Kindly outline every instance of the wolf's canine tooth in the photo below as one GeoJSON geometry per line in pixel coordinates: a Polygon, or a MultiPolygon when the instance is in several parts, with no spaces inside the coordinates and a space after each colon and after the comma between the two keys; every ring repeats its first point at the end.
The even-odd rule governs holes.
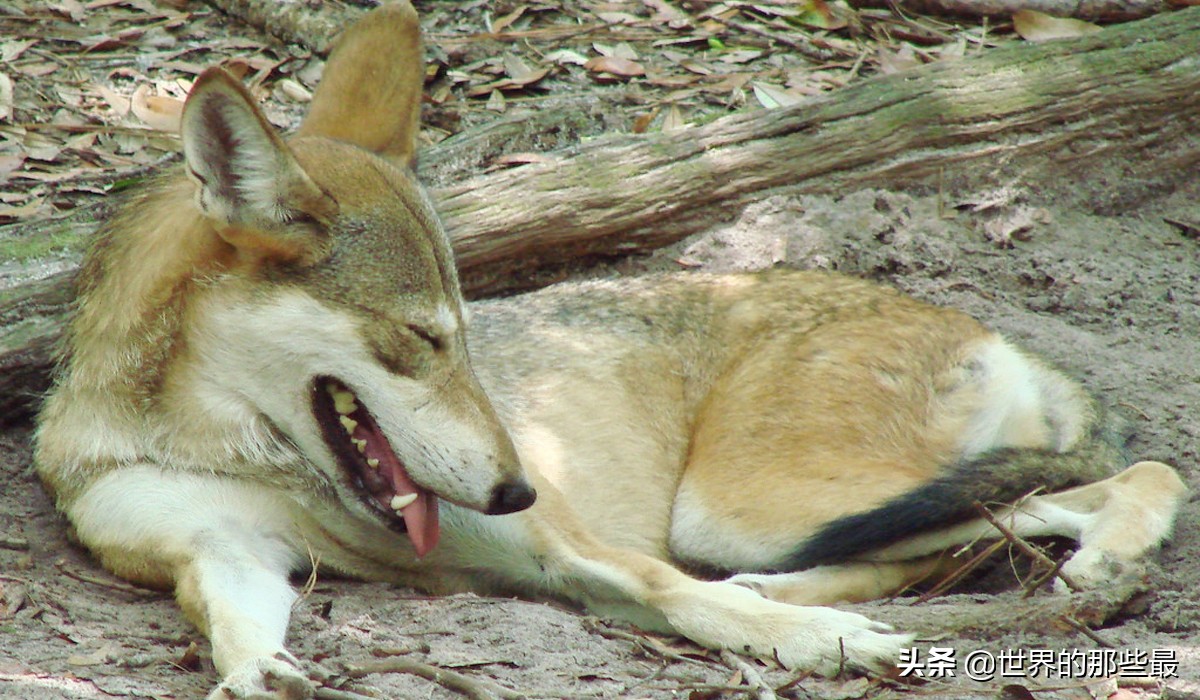
{"type": "Polygon", "coordinates": [[[396,495],[391,498],[390,505],[393,510],[398,512],[405,507],[416,501],[417,497],[417,493],[411,493],[404,496],[396,495]]]}

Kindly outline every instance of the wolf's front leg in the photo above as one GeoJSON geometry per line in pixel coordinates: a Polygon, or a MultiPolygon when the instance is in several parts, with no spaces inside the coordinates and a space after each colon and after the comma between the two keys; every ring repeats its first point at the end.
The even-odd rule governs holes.
{"type": "Polygon", "coordinates": [[[174,473],[152,466],[137,466],[113,471],[95,483],[67,509],[83,542],[100,555],[105,566],[127,579],[152,585],[174,585],[177,598],[188,617],[211,639],[213,661],[223,680],[210,696],[210,700],[297,700],[311,697],[314,689],[294,658],[283,646],[292,604],[297,597],[287,578],[300,559],[293,537],[288,502],[268,488],[216,476],[174,473]]]}
{"type": "Polygon", "coordinates": [[[197,538],[194,557],[180,568],[176,581],[176,595],[185,612],[210,638],[214,663],[223,680],[210,696],[210,700],[246,699],[299,700],[311,697],[314,689],[299,668],[299,663],[283,646],[291,608],[296,596],[288,581],[290,566],[286,544],[232,529],[205,533],[197,538]]]}
{"type": "Polygon", "coordinates": [[[631,552],[621,552],[617,557],[591,557],[578,565],[579,582],[588,590],[584,601],[591,609],[645,624],[638,612],[648,612],[666,622],[668,629],[706,647],[777,660],[789,669],[813,671],[829,678],[843,670],[884,673],[896,665],[901,649],[912,641],[911,635],[896,634],[887,626],[860,615],[823,607],[799,606],[772,601],[745,587],[722,582],[710,582],[693,579],[663,562],[631,552]]]}
{"type": "MultiPolygon", "coordinates": [[[[501,537],[508,542],[521,542],[528,550],[527,575],[537,576],[537,584],[561,596],[575,599],[596,613],[628,621],[645,628],[678,634],[706,647],[777,660],[789,668],[813,671],[830,677],[843,669],[881,673],[895,666],[901,649],[911,642],[911,635],[895,634],[889,627],[859,615],[827,608],[798,606],[772,601],[747,588],[729,583],[696,580],[667,562],[636,551],[604,544],[578,521],[560,494],[551,487],[539,485],[539,501],[528,512],[502,518],[481,520],[499,533],[513,527],[501,537]]],[[[520,575],[510,547],[505,549],[510,574],[520,575]]],[[[497,569],[503,571],[507,564],[498,562],[497,569]]]]}

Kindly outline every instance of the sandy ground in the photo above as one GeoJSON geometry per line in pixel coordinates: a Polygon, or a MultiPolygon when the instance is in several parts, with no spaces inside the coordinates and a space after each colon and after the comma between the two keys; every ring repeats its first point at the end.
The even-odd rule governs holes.
{"type": "MultiPolygon", "coordinates": [[[[1200,424],[1192,408],[1200,402],[1200,276],[1195,263],[1198,245],[1162,219],[1200,220],[1200,184],[1192,180],[1177,191],[1115,215],[1089,212],[1084,202],[1042,202],[1027,193],[1009,193],[1008,202],[980,212],[932,197],[865,190],[839,198],[774,196],[749,207],[737,221],[648,258],[622,262],[595,274],[623,274],[688,265],[709,269],[747,269],[774,264],[828,268],[887,280],[919,297],[965,309],[1080,376],[1091,389],[1132,416],[1137,430],[1132,447],[1137,457],[1170,461],[1196,482],[1200,424]],[[1034,223],[1010,245],[988,239],[998,220],[1017,220],[1027,208],[1034,223]]],[[[431,599],[395,586],[323,579],[296,606],[288,644],[299,657],[334,670],[400,650],[415,659],[485,678],[533,697],[707,698],[744,696],[746,691],[719,691],[743,681],[733,668],[683,642],[635,637],[553,605],[469,596],[431,599]],[[667,647],[686,658],[666,658],[667,647]]],[[[0,462],[6,486],[0,494],[0,591],[0,695],[7,698],[200,697],[214,682],[206,640],[181,617],[169,596],[138,590],[113,579],[71,541],[29,467],[30,431],[20,427],[0,437],[0,462]]],[[[1119,697],[1197,697],[1200,675],[1200,506],[1194,497],[1182,511],[1176,534],[1151,571],[1144,609],[1096,632],[1117,651],[1157,651],[1178,663],[1177,676],[1161,682],[1122,684],[1119,697]]],[[[989,694],[1011,679],[980,683],[960,676],[903,692],[859,679],[828,681],[805,679],[779,694],[786,697],[852,698],[894,694],[989,694]]],[[[975,639],[945,638],[917,643],[923,653],[931,646],[968,650],[1097,649],[1097,642],[1074,633],[1030,635],[1017,621],[975,639]]],[[[456,697],[457,693],[411,675],[391,673],[363,679],[384,698],[456,697]]],[[[950,598],[1004,608],[1016,594],[974,590],[950,598]]],[[[1106,697],[1116,686],[1097,688],[1066,688],[1038,693],[1038,697],[1106,697]]],[[[794,675],[760,666],[770,686],[786,686],[794,675]]],[[[959,199],[976,204],[995,192],[959,199]]]]}

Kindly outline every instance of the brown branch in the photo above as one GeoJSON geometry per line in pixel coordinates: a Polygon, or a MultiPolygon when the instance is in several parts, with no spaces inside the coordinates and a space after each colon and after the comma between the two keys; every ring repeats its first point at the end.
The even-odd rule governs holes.
{"type": "Polygon", "coordinates": [[[1066,623],[1071,627],[1104,648],[1114,648],[1115,645],[1106,640],[1086,625],[1070,616],[1064,615],[1062,619],[1066,623]]]}
{"type": "Polygon", "coordinates": [[[650,637],[614,629],[604,624],[595,618],[586,618],[583,623],[586,629],[606,638],[629,642],[648,653],[673,661],[683,662],[708,666],[709,664],[704,661],[679,654],[671,650],[661,643],[650,637]]]}
{"type": "Polygon", "coordinates": [[[377,661],[369,661],[358,664],[347,666],[344,674],[351,678],[360,678],[367,675],[391,673],[404,673],[418,676],[446,688],[463,694],[475,700],[523,700],[527,695],[503,687],[482,678],[477,678],[461,673],[404,657],[393,657],[377,661]]]}
{"type": "Polygon", "coordinates": [[[756,700],[779,700],[778,695],[770,686],[766,684],[761,675],[754,667],[736,654],[728,650],[721,650],[720,655],[722,662],[735,671],[740,672],[750,692],[756,700]]]}
{"type": "Polygon", "coordinates": [[[1060,568],[1056,562],[1018,536],[1009,528],[1003,524],[980,502],[976,501],[973,505],[979,515],[1001,533],[1006,541],[1027,556],[1049,569],[1073,591],[1079,591],[1083,588],[1060,568]]]}
{"type": "Polygon", "coordinates": [[[915,600],[911,605],[920,605],[942,594],[968,574],[977,568],[987,559],[1006,545],[1003,541],[997,541],[980,551],[915,600]]]}

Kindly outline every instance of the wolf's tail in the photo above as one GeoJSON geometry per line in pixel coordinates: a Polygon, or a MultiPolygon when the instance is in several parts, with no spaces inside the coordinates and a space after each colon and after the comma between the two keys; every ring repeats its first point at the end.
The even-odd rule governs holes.
{"type": "Polygon", "coordinates": [[[950,465],[936,478],[873,509],[842,517],[827,524],[798,546],[777,568],[782,571],[792,571],[845,561],[922,533],[977,517],[976,502],[992,507],[1001,504],[1010,504],[1035,491],[1054,491],[1108,477],[1130,462],[1125,447],[1129,436],[1121,429],[1123,422],[1093,406],[1093,420],[1081,439],[1070,450],[1059,452],[1047,449],[1001,448],[950,465]]]}

